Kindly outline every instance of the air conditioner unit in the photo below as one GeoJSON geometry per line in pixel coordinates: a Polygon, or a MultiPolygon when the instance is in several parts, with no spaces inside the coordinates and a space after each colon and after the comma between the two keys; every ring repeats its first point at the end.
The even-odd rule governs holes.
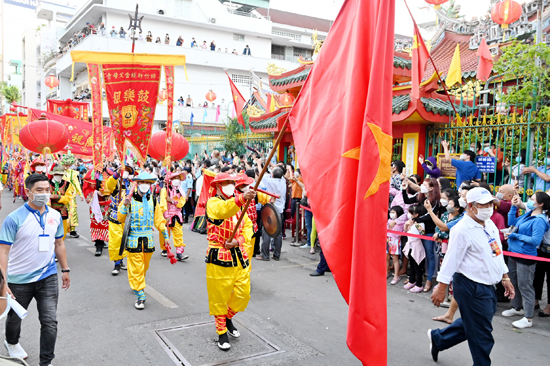
{"type": "Polygon", "coordinates": [[[163,9],[159,9],[158,12],[159,15],[164,15],[164,10],[163,9]]]}
{"type": "Polygon", "coordinates": [[[216,18],[211,18],[209,19],[210,23],[215,24],[216,22],[216,18]]]}

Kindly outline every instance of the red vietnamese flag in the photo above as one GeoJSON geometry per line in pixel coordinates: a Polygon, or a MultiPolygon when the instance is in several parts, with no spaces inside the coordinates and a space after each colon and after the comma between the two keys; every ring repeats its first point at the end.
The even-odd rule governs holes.
{"type": "Polygon", "coordinates": [[[246,128],[243,116],[242,115],[243,110],[246,103],[245,99],[243,97],[233,82],[230,77],[226,71],[226,74],[228,77],[230,85],[234,103],[235,109],[237,116],[238,122],[244,127],[242,128],[246,128]]]}
{"type": "Polygon", "coordinates": [[[412,95],[414,99],[419,99],[419,87],[425,72],[425,68],[428,60],[430,56],[427,48],[423,40],[417,25],[413,19],[414,29],[414,36],[412,52],[412,95]]]}
{"type": "Polygon", "coordinates": [[[351,351],[366,365],[387,365],[386,275],[385,262],[386,234],[392,142],[392,85],[394,38],[394,16],[395,0],[346,0],[290,113],[290,124],[308,196],[314,215],[324,253],[341,293],[349,305],[347,343],[351,351]]]}
{"type": "Polygon", "coordinates": [[[477,79],[481,81],[487,81],[489,78],[492,71],[493,65],[493,59],[487,44],[484,37],[483,38],[477,51],[476,55],[480,57],[478,66],[477,71],[477,79]]]}

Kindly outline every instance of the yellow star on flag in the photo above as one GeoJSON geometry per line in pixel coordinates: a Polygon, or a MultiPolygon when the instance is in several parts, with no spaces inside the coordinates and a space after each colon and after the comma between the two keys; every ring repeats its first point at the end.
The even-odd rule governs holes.
{"type": "MultiPolygon", "coordinates": [[[[391,163],[392,136],[386,134],[376,125],[371,123],[367,123],[376,141],[378,147],[380,160],[377,173],[364,198],[365,199],[378,192],[380,185],[390,180],[391,176],[391,171],[390,167],[391,163]]],[[[359,160],[360,156],[361,148],[360,146],[343,153],[342,157],[344,157],[359,160]]]]}

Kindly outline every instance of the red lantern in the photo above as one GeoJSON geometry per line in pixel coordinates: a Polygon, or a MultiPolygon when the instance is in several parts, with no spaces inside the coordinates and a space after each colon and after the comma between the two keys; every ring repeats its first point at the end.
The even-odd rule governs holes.
{"type": "Polygon", "coordinates": [[[291,94],[287,92],[282,95],[281,95],[280,99],[282,106],[289,106],[293,105],[294,101],[295,101],[295,97],[291,94]]]}
{"type": "Polygon", "coordinates": [[[216,99],[217,95],[211,90],[206,94],[206,99],[211,102],[212,102],[216,99]]]}
{"type": "Polygon", "coordinates": [[[445,3],[449,0],[425,0],[425,2],[429,4],[434,5],[434,9],[438,9],[441,8],[441,4],[445,3]]]}
{"type": "Polygon", "coordinates": [[[522,6],[515,1],[509,0],[505,0],[495,4],[491,12],[491,17],[494,22],[500,24],[502,27],[502,29],[507,29],[509,24],[516,22],[522,15],[522,6]]]}
{"type": "MultiPolygon", "coordinates": [[[[166,141],[167,140],[166,131],[158,131],[152,135],[149,144],[148,154],[153,158],[159,161],[164,161],[165,157],[166,141]]],[[[187,155],[189,151],[189,143],[180,133],[172,132],[172,142],[171,161],[177,161],[183,159],[187,155]]]]}
{"type": "Polygon", "coordinates": [[[21,129],[19,137],[20,141],[25,148],[37,153],[54,153],[65,149],[69,139],[69,134],[67,128],[60,122],[52,120],[42,120],[32,121],[21,129]]]}
{"type": "Polygon", "coordinates": [[[45,78],[45,85],[49,87],[51,89],[57,87],[59,84],[59,80],[53,75],[55,74],[50,74],[49,76],[45,78]]]}

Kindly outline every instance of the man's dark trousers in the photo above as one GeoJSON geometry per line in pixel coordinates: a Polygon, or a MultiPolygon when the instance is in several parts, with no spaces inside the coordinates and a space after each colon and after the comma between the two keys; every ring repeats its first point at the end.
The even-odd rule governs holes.
{"type": "MultiPolygon", "coordinates": [[[[40,366],[49,365],[55,356],[54,353],[57,334],[57,320],[56,316],[59,291],[57,273],[38,281],[26,284],[17,284],[7,283],[10,289],[18,302],[27,310],[32,299],[36,298],[39,320],[41,325],[40,336],[40,366]]],[[[14,345],[19,343],[21,328],[21,319],[12,309],[8,314],[6,322],[5,335],[7,343],[14,345]]]]}
{"type": "Polygon", "coordinates": [[[486,366],[491,365],[490,354],[494,344],[494,340],[492,334],[492,320],[497,308],[497,300],[495,287],[478,283],[471,280],[459,273],[455,273],[453,277],[453,293],[460,309],[461,317],[453,322],[451,325],[443,329],[437,329],[432,332],[432,339],[433,345],[440,351],[450,348],[462,342],[467,340],[474,363],[474,366],[486,366]]]}

